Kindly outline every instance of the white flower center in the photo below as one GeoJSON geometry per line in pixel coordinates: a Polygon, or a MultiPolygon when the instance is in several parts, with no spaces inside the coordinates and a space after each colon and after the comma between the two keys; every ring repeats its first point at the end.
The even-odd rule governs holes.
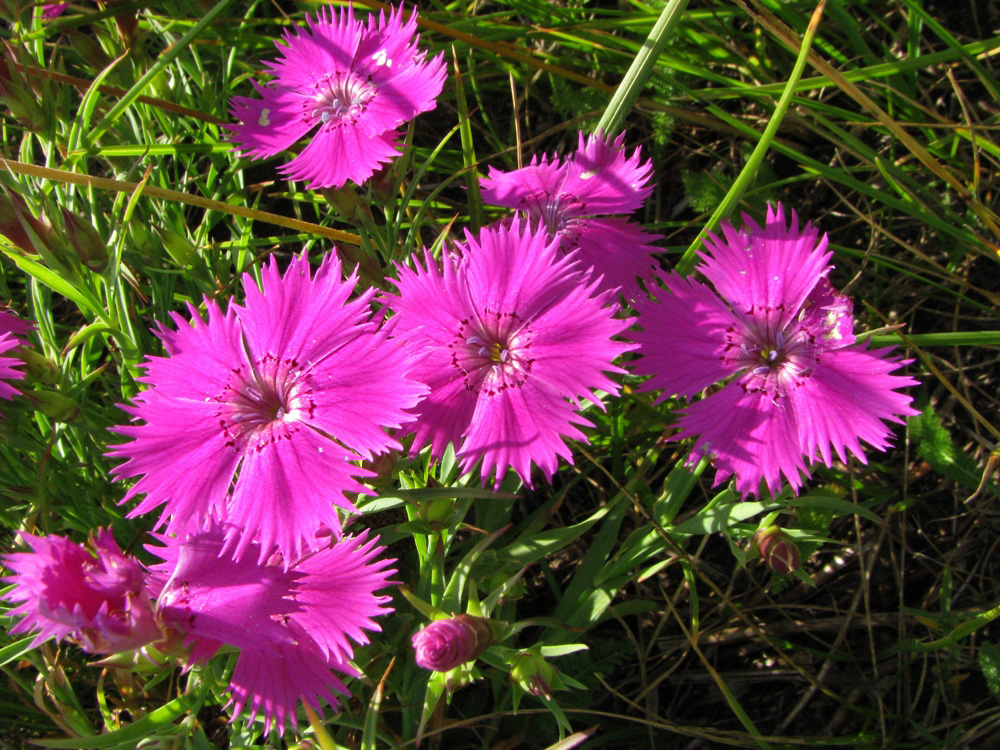
{"type": "Polygon", "coordinates": [[[378,89],[367,79],[351,71],[333,73],[323,77],[315,84],[311,102],[307,106],[311,115],[324,125],[344,122],[353,123],[364,111],[378,89]]]}
{"type": "Polygon", "coordinates": [[[450,346],[453,351],[452,363],[461,374],[467,389],[492,396],[510,388],[521,387],[527,380],[534,361],[531,350],[534,333],[515,312],[498,312],[487,309],[475,319],[463,320],[450,346]]]}

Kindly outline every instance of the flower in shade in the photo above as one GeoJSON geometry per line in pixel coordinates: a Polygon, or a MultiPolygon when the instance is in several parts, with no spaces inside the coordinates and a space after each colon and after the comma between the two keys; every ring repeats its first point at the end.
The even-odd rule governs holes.
{"type": "Polygon", "coordinates": [[[112,471],[119,478],[140,476],[124,499],[146,494],[130,515],[143,515],[162,505],[167,534],[184,530],[192,518],[203,525],[216,521],[225,524],[227,543],[236,545],[237,554],[256,541],[262,554],[275,545],[289,559],[324,543],[318,532],[341,531],[337,507],[355,510],[346,494],[367,491],[357,480],[374,475],[356,463],[401,446],[384,431],[413,419],[405,410],[415,405],[426,387],[408,378],[405,353],[370,321],[370,291],[353,298],[355,276],[343,281],[339,261],[329,255],[313,275],[305,255],[295,258],[282,277],[274,260],[262,269],[260,288],[245,275],[246,303],[242,306],[231,304],[224,314],[212,300],[206,300],[207,322],[191,307],[191,325],[174,313],[177,330],[158,327],[167,356],[148,358],[142,379],[149,387],[124,409],[142,423],[114,428],[133,440],[114,446],[108,455],[128,459],[112,471]]]}
{"type": "Polygon", "coordinates": [[[161,634],[151,609],[152,597],[145,585],[145,572],[137,560],[125,556],[115,542],[110,530],[102,529],[91,540],[92,550],[59,536],[39,537],[23,532],[19,536],[33,551],[4,555],[3,562],[15,573],[3,580],[15,585],[4,597],[12,602],[20,602],[8,615],[23,618],[9,631],[13,634],[37,631],[32,648],[51,638],[72,640],[88,652],[108,654],[120,651],[137,649],[160,638],[161,634]]]}
{"type": "Polygon", "coordinates": [[[591,424],[578,413],[584,398],[603,409],[597,390],[618,394],[618,387],[604,372],[622,372],[612,361],[632,347],[614,339],[631,321],[614,317],[617,309],[593,279],[577,270],[575,260],[558,254],[558,241],[550,240],[544,230],[517,222],[484,229],[478,238],[469,234],[443,262],[443,271],[427,252],[421,266],[399,268],[398,295],[390,298],[393,333],[407,343],[414,356],[413,375],[431,387],[428,397],[417,407],[418,420],[407,429],[415,433],[413,452],[430,443],[432,456],[440,458],[449,442],[454,444],[464,473],[482,459],[481,474],[484,484],[495,469],[497,487],[509,466],[529,485],[532,461],[550,478],[560,457],[573,461],[564,438],[586,440],[578,426],[591,424]]]}
{"type": "Polygon", "coordinates": [[[21,320],[11,313],[4,311],[0,311],[0,398],[10,400],[18,391],[6,381],[18,380],[23,378],[23,373],[16,368],[21,362],[18,358],[3,355],[21,346],[24,342],[18,336],[32,330],[33,326],[21,320]]]}
{"type": "Polygon", "coordinates": [[[514,208],[533,222],[544,226],[550,237],[558,238],[562,252],[578,250],[582,264],[594,268],[596,274],[603,277],[601,289],[620,290],[631,299],[639,290],[635,277],[648,278],[656,266],[652,256],[658,249],[649,244],[659,238],[644,232],[641,226],[618,214],[630,214],[639,209],[652,190],[649,180],[653,169],[650,160],[641,161],[638,148],[627,156],[624,146],[624,132],[611,142],[599,133],[585,138],[581,132],[577,151],[568,158],[534,157],[528,166],[507,173],[491,167],[488,178],[481,180],[483,200],[487,203],[514,208]]]}
{"type": "Polygon", "coordinates": [[[447,671],[477,658],[493,642],[493,629],[487,619],[460,613],[452,618],[434,621],[413,635],[412,642],[417,665],[423,668],[436,671],[447,671]]]}
{"type": "Polygon", "coordinates": [[[339,541],[298,559],[284,560],[279,553],[246,555],[238,559],[224,552],[224,535],[214,528],[182,538],[160,537],[167,546],[146,548],[166,561],[152,567],[151,589],[157,590],[156,613],[162,625],[183,634],[189,666],[209,660],[223,644],[240,649],[230,683],[230,708],[234,714],[248,708],[251,719],[262,714],[266,732],[296,726],[298,702],[302,699],[320,711],[320,698],[336,708],[339,702],[335,694],[349,695],[339,675],[359,675],[349,663],[355,646],[368,643],[367,631],[381,630],[372,618],[390,613],[389,597],[374,593],[387,585],[392,574],[391,560],[376,559],[383,548],[364,536],[343,536],[339,541]]]}
{"type": "Polygon", "coordinates": [[[321,9],[314,17],[307,17],[307,28],[287,31],[277,60],[265,64],[275,79],[265,86],[252,82],[261,98],[233,97],[231,113],[241,124],[227,125],[242,152],[258,159],[277,155],[314,130],[311,141],[297,157],[279,169],[288,179],[308,181],[309,189],[342,187],[349,179],[360,184],[369,178],[378,167],[398,155],[399,127],[420,113],[433,109],[444,84],[445,69],[441,55],[428,61],[418,47],[416,14],[411,12],[405,23],[398,8],[387,17],[369,15],[366,24],[355,19],[352,5],[343,10],[321,9]]]}
{"type": "Polygon", "coordinates": [[[761,478],[773,495],[780,490],[782,475],[797,491],[810,461],[819,460],[830,466],[834,456],[845,462],[849,453],[866,462],[861,442],[881,450],[889,445],[890,430],[885,422],[901,422],[900,417],[914,414],[910,397],[896,390],[916,384],[914,378],[890,374],[904,363],[887,348],[871,350],[856,342],[851,301],[832,287],[826,278],[831,268],[826,236],[808,223],[800,230],[794,212],[788,226],[781,206],[769,208],[763,229],[746,215],[741,232],[723,221],[722,238],[710,233],[700,270],[716,289],[672,273],[664,279],[668,292],[657,290],[657,299],[640,301],[636,306],[642,330],[631,334],[643,356],[635,365],[636,373],[651,376],[646,386],[663,390],[659,400],[676,394],[690,399],[719,381],[728,380],[721,388],[690,404],[679,421],[679,438],[696,437],[692,460],[707,454],[717,468],[716,484],[735,474],[736,488],[744,497],[758,493],[761,478]]]}

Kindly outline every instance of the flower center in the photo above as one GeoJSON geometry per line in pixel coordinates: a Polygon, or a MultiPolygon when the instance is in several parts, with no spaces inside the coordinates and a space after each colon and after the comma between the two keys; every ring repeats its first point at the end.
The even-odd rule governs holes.
{"type": "Polygon", "coordinates": [[[744,326],[733,325],[728,328],[726,334],[727,343],[722,356],[727,364],[742,375],[744,388],[750,391],[762,391],[775,397],[784,396],[789,388],[801,383],[808,376],[818,359],[814,334],[796,318],[783,325],[774,323],[782,319],[781,311],[763,310],[751,310],[747,315],[744,326]]]}
{"type": "Polygon", "coordinates": [[[544,192],[536,195],[527,201],[526,211],[531,218],[543,224],[551,237],[558,235],[567,231],[570,220],[583,215],[586,207],[583,203],[573,196],[567,193],[561,193],[555,197],[544,192]]]}
{"type": "Polygon", "coordinates": [[[531,350],[534,333],[515,312],[499,312],[487,309],[476,320],[467,319],[462,321],[449,348],[453,349],[452,364],[459,371],[467,389],[492,396],[510,388],[522,387],[527,380],[534,361],[531,350]]]}
{"type": "Polygon", "coordinates": [[[239,450],[255,446],[258,450],[265,445],[289,435],[296,423],[308,417],[313,410],[311,380],[307,374],[301,372],[293,359],[280,360],[271,354],[255,360],[251,367],[244,365],[234,370],[222,393],[216,399],[222,406],[218,414],[220,424],[227,436],[227,443],[239,450]]]}
{"type": "Polygon", "coordinates": [[[325,125],[343,122],[353,123],[364,111],[377,90],[371,82],[351,71],[328,74],[314,84],[313,99],[306,105],[311,115],[325,125]]]}

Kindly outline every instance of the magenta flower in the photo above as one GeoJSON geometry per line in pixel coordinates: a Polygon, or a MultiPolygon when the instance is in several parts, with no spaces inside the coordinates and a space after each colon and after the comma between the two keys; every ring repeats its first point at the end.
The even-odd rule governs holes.
{"type": "Polygon", "coordinates": [[[390,583],[392,560],[376,559],[383,549],[364,535],[348,536],[300,559],[286,560],[276,549],[237,558],[224,552],[225,535],[215,528],[180,537],[159,536],[166,546],[146,548],[165,561],[147,571],[136,559],[123,555],[108,530],[99,531],[93,542],[97,557],[82,546],[58,536],[42,538],[21,534],[34,551],[4,555],[4,563],[16,573],[3,580],[15,585],[4,597],[20,604],[7,614],[24,617],[9,631],[13,634],[38,630],[33,647],[50,638],[71,639],[91,654],[135,651],[154,643],[159,655],[176,657],[190,668],[211,658],[224,644],[240,650],[230,684],[232,712],[250,709],[250,720],[263,713],[266,732],[296,725],[296,712],[300,698],[320,710],[320,697],[334,707],[339,703],[333,691],[348,694],[338,674],[358,675],[349,663],[355,646],[369,643],[367,632],[381,630],[372,618],[389,613],[388,597],[374,593],[390,583]]]}
{"type": "Polygon", "coordinates": [[[341,532],[337,509],[356,510],[345,493],[364,493],[367,489],[356,480],[374,475],[355,463],[402,446],[385,432],[413,419],[405,410],[414,406],[426,388],[407,377],[406,355],[369,321],[371,291],[352,298],[356,277],[342,280],[340,262],[329,255],[312,276],[306,256],[295,258],[282,277],[274,261],[263,268],[261,288],[245,275],[246,303],[242,306],[231,304],[225,314],[214,301],[206,300],[207,322],[191,307],[191,326],[178,314],[172,315],[179,330],[158,329],[168,356],[148,358],[142,379],[148,386],[126,410],[143,424],[117,427],[115,431],[134,440],[113,447],[109,455],[128,459],[112,471],[119,478],[140,476],[124,500],[146,493],[130,516],[145,514],[162,505],[167,534],[185,530],[192,518],[203,525],[217,520],[225,525],[227,544],[235,544],[237,556],[254,541],[262,552],[276,545],[286,558],[296,558],[326,542],[316,532],[341,532]]]}
{"type": "Polygon", "coordinates": [[[321,711],[320,698],[337,708],[336,693],[349,694],[337,673],[357,676],[358,672],[347,663],[353,656],[353,644],[368,644],[366,632],[381,630],[372,618],[390,613],[389,597],[374,594],[389,584],[391,560],[375,559],[383,549],[363,536],[346,536],[319,551],[284,564],[280,554],[248,554],[237,560],[224,552],[224,534],[211,529],[180,540],[162,537],[167,546],[146,548],[166,561],[156,566],[153,587],[159,590],[155,611],[162,624],[183,634],[190,665],[209,660],[223,644],[240,649],[229,687],[231,695],[229,707],[234,714],[249,707],[251,720],[262,713],[266,732],[297,725],[296,712],[300,698],[321,711]]]}
{"type": "Polygon", "coordinates": [[[436,671],[447,671],[477,658],[493,642],[493,631],[489,621],[484,618],[461,614],[451,618],[432,622],[411,637],[417,665],[423,668],[436,671]]]}
{"type": "Polygon", "coordinates": [[[795,213],[788,228],[781,205],[769,209],[763,229],[745,214],[741,232],[723,221],[722,238],[710,233],[700,270],[716,289],[672,273],[664,279],[670,294],[658,291],[656,300],[636,304],[642,331],[631,333],[643,356],[635,366],[636,373],[652,376],[646,386],[664,390],[658,400],[677,394],[690,399],[717,382],[728,379],[724,387],[691,404],[679,421],[679,438],[697,437],[691,460],[707,454],[717,467],[716,484],[735,474],[737,491],[745,497],[756,494],[763,478],[773,496],[779,492],[782,475],[797,491],[810,461],[821,460],[829,467],[834,453],[843,462],[849,453],[866,462],[860,440],[881,451],[889,445],[889,422],[901,422],[900,417],[915,414],[909,396],[895,391],[918,383],[913,378],[890,374],[906,362],[888,355],[889,349],[870,350],[855,341],[851,301],[833,289],[826,278],[831,266],[826,237],[809,223],[800,231],[795,213]]]}
{"type": "Polygon", "coordinates": [[[384,14],[368,16],[367,25],[355,19],[352,5],[345,10],[322,9],[313,17],[307,17],[307,28],[288,31],[277,61],[265,63],[275,79],[265,86],[252,82],[262,99],[234,96],[230,113],[242,123],[228,126],[242,153],[261,159],[279,154],[315,129],[311,142],[289,163],[278,169],[289,179],[308,181],[308,189],[339,188],[349,180],[359,184],[368,179],[378,167],[398,155],[399,127],[420,113],[433,109],[444,84],[445,69],[441,55],[429,61],[417,47],[415,12],[404,22],[397,7],[386,20],[384,14]]]}
{"type": "Polygon", "coordinates": [[[603,373],[623,371],[611,363],[631,346],[613,339],[631,323],[615,316],[616,308],[596,282],[577,271],[574,260],[557,255],[558,241],[550,241],[543,230],[519,223],[485,228],[478,239],[468,234],[466,243],[457,246],[460,257],[446,256],[442,273],[428,252],[417,268],[399,267],[398,295],[388,302],[396,314],[391,322],[395,335],[406,341],[415,357],[413,375],[430,386],[430,393],[417,409],[418,419],[408,430],[415,433],[413,452],[430,442],[432,455],[439,459],[449,441],[455,445],[463,472],[469,472],[481,458],[483,483],[496,470],[495,486],[499,486],[509,466],[529,485],[532,461],[551,479],[560,456],[571,462],[573,455],[563,439],[587,440],[577,426],[591,424],[577,413],[585,399],[604,409],[596,390],[618,394],[618,386],[603,373]]]}
{"type": "Polygon", "coordinates": [[[603,278],[599,288],[610,291],[620,290],[631,299],[640,290],[635,277],[648,278],[656,266],[652,256],[658,249],[649,244],[660,237],[645,233],[641,227],[623,216],[607,216],[611,214],[630,214],[640,208],[653,189],[649,181],[652,171],[651,161],[641,162],[639,148],[627,157],[624,146],[624,132],[611,142],[600,134],[585,137],[581,132],[577,152],[565,160],[550,156],[534,157],[528,166],[507,173],[491,168],[488,178],[481,180],[484,202],[513,208],[545,227],[550,237],[559,239],[562,252],[579,251],[582,264],[603,278]]]}
{"type": "Polygon", "coordinates": [[[18,380],[23,378],[23,373],[14,368],[22,363],[19,359],[2,355],[25,344],[18,336],[28,332],[33,329],[32,325],[21,320],[9,312],[0,311],[0,398],[11,400],[19,391],[4,381],[18,380]]]}
{"type": "Polygon", "coordinates": [[[35,647],[50,638],[73,640],[87,652],[107,654],[137,649],[161,638],[161,633],[152,613],[152,597],[145,585],[144,571],[137,561],[124,555],[115,542],[110,530],[102,529],[91,540],[92,552],[83,546],[58,536],[38,537],[23,532],[19,535],[33,551],[4,555],[3,562],[15,574],[2,579],[15,587],[4,596],[11,602],[22,602],[7,615],[24,617],[9,631],[13,634],[38,631],[31,645],[35,647]]]}

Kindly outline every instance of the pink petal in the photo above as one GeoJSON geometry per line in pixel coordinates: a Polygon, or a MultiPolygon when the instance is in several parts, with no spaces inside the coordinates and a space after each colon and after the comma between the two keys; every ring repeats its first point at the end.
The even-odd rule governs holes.
{"type": "Polygon", "coordinates": [[[642,388],[663,390],[657,401],[676,395],[693,397],[707,387],[733,374],[721,356],[726,344],[726,330],[740,323],[725,303],[708,287],[689,278],[672,275],[663,277],[668,289],[655,289],[655,300],[638,300],[635,304],[641,329],[630,332],[627,336],[637,343],[642,358],[634,364],[636,374],[653,376],[642,388]]]}

